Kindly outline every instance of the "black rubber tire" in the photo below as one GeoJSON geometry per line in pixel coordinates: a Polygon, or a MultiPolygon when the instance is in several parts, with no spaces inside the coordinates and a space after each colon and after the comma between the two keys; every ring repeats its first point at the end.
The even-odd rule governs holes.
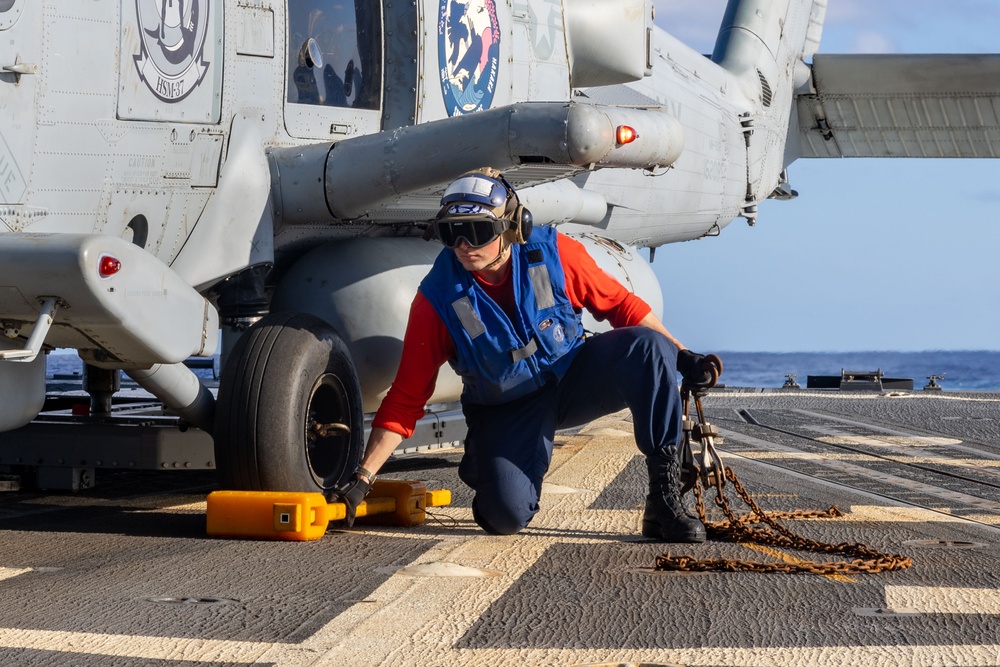
{"type": "Polygon", "coordinates": [[[222,489],[273,491],[324,491],[350,479],[363,453],[364,426],[360,384],[347,347],[326,322],[309,314],[284,312],[267,315],[245,332],[231,351],[220,379],[214,434],[216,458],[222,489]],[[343,423],[351,432],[311,438],[308,427],[313,423],[343,423]]]}

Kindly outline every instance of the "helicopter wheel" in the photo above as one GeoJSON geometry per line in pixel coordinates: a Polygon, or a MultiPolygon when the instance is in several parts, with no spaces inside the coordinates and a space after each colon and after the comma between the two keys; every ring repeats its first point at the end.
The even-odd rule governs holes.
{"type": "Polygon", "coordinates": [[[230,354],[220,380],[214,435],[217,464],[223,488],[236,490],[325,491],[347,481],[356,469],[363,451],[364,423],[359,379],[346,346],[325,321],[305,313],[271,313],[244,333],[230,354]]]}

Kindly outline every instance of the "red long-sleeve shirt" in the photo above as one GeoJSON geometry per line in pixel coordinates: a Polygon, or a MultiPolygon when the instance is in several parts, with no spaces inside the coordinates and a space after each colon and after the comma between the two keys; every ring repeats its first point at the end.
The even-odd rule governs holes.
{"type": "MultiPolygon", "coordinates": [[[[407,438],[412,435],[416,421],[424,415],[425,406],[433,393],[440,367],[455,354],[455,345],[445,325],[427,299],[418,292],[411,305],[399,368],[393,383],[375,416],[372,426],[385,428],[407,438]]],[[[599,321],[609,321],[614,328],[637,325],[651,310],[650,306],[597,266],[582,244],[560,233],[556,236],[559,255],[566,279],[566,293],[573,307],[587,310],[599,321]]],[[[494,285],[485,282],[476,274],[476,279],[490,297],[506,312],[512,312],[516,306],[510,271],[501,283],[494,285]]]]}

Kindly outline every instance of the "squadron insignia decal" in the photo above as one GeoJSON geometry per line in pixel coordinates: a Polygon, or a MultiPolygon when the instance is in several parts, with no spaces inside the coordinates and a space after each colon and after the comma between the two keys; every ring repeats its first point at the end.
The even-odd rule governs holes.
{"type": "Polygon", "coordinates": [[[449,116],[461,115],[489,108],[492,103],[498,79],[500,32],[495,0],[440,0],[438,31],[439,62],[442,91],[449,116]]]}
{"type": "Polygon", "coordinates": [[[146,83],[152,93],[165,102],[177,102],[189,95],[204,79],[210,63],[204,61],[204,50],[207,32],[210,0],[136,0],[141,40],[141,52],[134,57],[140,78],[146,83]]]}

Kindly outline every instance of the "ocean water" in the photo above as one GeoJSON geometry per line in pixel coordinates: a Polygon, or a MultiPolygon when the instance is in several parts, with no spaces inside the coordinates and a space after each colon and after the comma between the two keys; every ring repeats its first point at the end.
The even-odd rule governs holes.
{"type": "MultiPolygon", "coordinates": [[[[71,379],[78,378],[82,373],[83,363],[75,351],[71,350],[60,349],[48,355],[46,362],[46,375],[49,380],[58,379],[71,379]]],[[[194,368],[194,373],[199,377],[209,380],[213,379],[213,368],[194,368]]]]}
{"type": "Polygon", "coordinates": [[[930,375],[945,376],[937,382],[944,390],[959,391],[1000,391],[1000,351],[935,351],[912,352],[873,351],[859,352],[771,353],[739,352],[725,352],[717,353],[723,362],[723,374],[719,382],[731,386],[774,388],[784,385],[786,374],[795,374],[798,385],[806,387],[808,375],[840,376],[842,371],[882,371],[885,378],[908,378],[913,380],[914,389],[922,389],[930,375]]]}
{"type": "MultiPolygon", "coordinates": [[[[886,378],[911,378],[914,382],[914,389],[922,389],[930,375],[945,376],[938,383],[947,391],[1000,391],[1000,351],[933,351],[911,352],[872,351],[868,352],[819,352],[797,353],[723,352],[717,353],[723,361],[724,371],[719,383],[732,387],[778,388],[784,384],[786,374],[795,374],[800,385],[805,388],[808,375],[825,375],[840,376],[842,370],[857,371],[874,371],[880,369],[886,378]]],[[[48,356],[47,374],[51,377],[56,374],[69,375],[81,372],[82,363],[76,354],[59,351],[48,356]]],[[[205,369],[196,369],[197,375],[210,378],[213,371],[205,369]]]]}

